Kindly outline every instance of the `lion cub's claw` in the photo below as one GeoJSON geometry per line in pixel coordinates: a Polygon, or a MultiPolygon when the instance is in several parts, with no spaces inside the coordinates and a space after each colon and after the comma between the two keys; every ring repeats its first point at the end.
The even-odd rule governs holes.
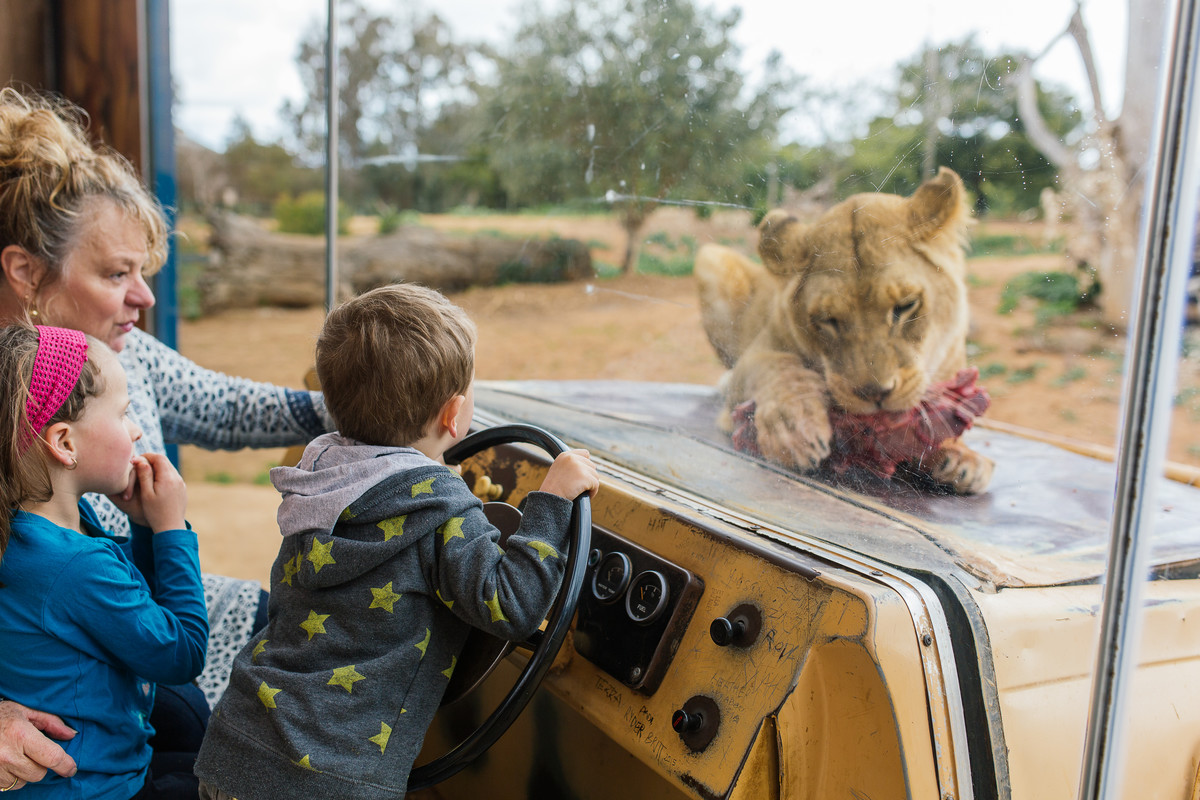
{"type": "Polygon", "coordinates": [[[816,469],[831,453],[832,429],[824,406],[816,403],[813,408],[806,408],[804,403],[795,403],[791,408],[778,404],[764,404],[759,406],[756,415],[758,446],[763,456],[769,460],[800,471],[811,471],[816,469]]]}
{"type": "Polygon", "coordinates": [[[931,477],[940,484],[944,485],[961,495],[977,494],[985,490],[990,482],[994,468],[993,461],[956,441],[945,445],[934,457],[935,468],[930,472],[931,477]]]}

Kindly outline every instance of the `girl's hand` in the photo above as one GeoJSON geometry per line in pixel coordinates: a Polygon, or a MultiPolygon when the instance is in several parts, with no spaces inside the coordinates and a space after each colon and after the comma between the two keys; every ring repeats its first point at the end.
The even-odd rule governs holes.
{"type": "Polygon", "coordinates": [[[133,476],[130,486],[122,494],[110,496],[114,503],[135,522],[149,528],[155,533],[167,530],[183,529],[185,525],[184,517],[186,506],[186,487],[181,476],[165,455],[154,453],[149,453],[134,458],[133,476]]]}
{"type": "Polygon", "coordinates": [[[540,488],[541,491],[551,493],[572,501],[585,492],[591,497],[595,496],[599,488],[599,479],[597,470],[587,450],[578,449],[565,452],[559,455],[552,464],[540,488]]]}

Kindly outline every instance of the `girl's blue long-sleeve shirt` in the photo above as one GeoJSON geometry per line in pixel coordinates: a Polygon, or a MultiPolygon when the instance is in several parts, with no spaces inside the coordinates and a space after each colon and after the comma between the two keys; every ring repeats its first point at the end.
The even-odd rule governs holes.
{"type": "Polygon", "coordinates": [[[119,545],[108,536],[85,500],[80,505],[83,534],[60,527],[40,516],[15,511],[9,545],[0,560],[0,652],[8,654],[0,674],[0,696],[58,716],[78,733],[73,740],[61,743],[78,764],[79,772],[69,780],[51,773],[42,781],[22,788],[23,798],[130,798],[142,788],[151,753],[148,741],[153,732],[149,719],[156,683],[182,683],[193,679],[204,666],[208,627],[195,534],[187,529],[155,533],[135,527],[131,539],[119,545]]]}

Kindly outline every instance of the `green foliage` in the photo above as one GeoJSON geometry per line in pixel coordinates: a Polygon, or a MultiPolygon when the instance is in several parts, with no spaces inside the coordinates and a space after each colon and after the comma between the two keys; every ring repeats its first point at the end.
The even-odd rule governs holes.
{"type": "Polygon", "coordinates": [[[1083,379],[1087,377],[1087,371],[1084,367],[1076,365],[1066,369],[1063,374],[1059,376],[1052,381],[1052,385],[1059,387],[1063,387],[1083,379]]]}
{"type": "Polygon", "coordinates": [[[664,231],[658,231],[646,238],[638,260],[637,273],[677,277],[686,276],[692,273],[698,243],[693,236],[684,235],[677,241],[664,231]]]}
{"type": "Polygon", "coordinates": [[[404,225],[416,224],[419,217],[415,212],[401,211],[384,204],[378,213],[379,223],[378,233],[383,236],[394,232],[404,225]]]}
{"type": "MultiPolygon", "coordinates": [[[[1017,109],[1014,88],[1023,53],[988,53],[969,37],[965,40],[926,47],[899,65],[894,90],[877,94],[877,102],[862,102],[873,93],[865,89],[855,97],[863,108],[884,107],[884,111],[843,138],[827,137],[806,156],[820,165],[819,174],[832,178],[839,198],[858,192],[911,193],[935,166],[948,166],[962,177],[974,200],[976,214],[1010,214],[1039,208],[1041,190],[1053,185],[1057,171],[1029,140],[1017,109]]],[[[1038,105],[1051,132],[1066,139],[1080,129],[1084,121],[1078,105],[1065,89],[1038,85],[1038,105]]],[[[861,111],[846,108],[846,98],[809,93],[809,116],[854,116],[861,111]]],[[[805,188],[817,182],[811,177],[789,185],[805,188]]]]}
{"type": "MultiPolygon", "coordinates": [[[[511,201],[521,205],[560,202],[573,198],[609,198],[632,236],[661,199],[694,197],[731,203],[728,186],[737,186],[745,164],[769,152],[781,110],[778,103],[782,93],[768,86],[753,92],[746,86],[731,32],[741,15],[735,10],[721,16],[683,0],[568,0],[556,14],[525,18],[509,53],[498,60],[496,85],[485,94],[491,164],[500,177],[511,201]]],[[[784,68],[776,60],[771,75],[778,77],[784,68]]]]}
{"type": "MultiPolygon", "coordinates": [[[[289,195],[282,195],[275,201],[274,216],[278,223],[280,232],[313,235],[321,235],[325,233],[326,217],[325,199],[322,192],[314,191],[305,193],[295,198],[289,195]]],[[[350,214],[346,204],[339,200],[338,209],[338,234],[346,234],[350,214]]]]}
{"type": "Polygon", "coordinates": [[[1005,364],[998,362],[991,362],[980,367],[980,379],[983,380],[994,377],[998,377],[1006,374],[1008,369],[1005,364]]]}
{"type": "Polygon", "coordinates": [[[1060,239],[1047,246],[1040,245],[1028,236],[1009,234],[987,234],[971,237],[971,251],[974,256],[1024,256],[1042,253],[1056,253],[1062,251],[1062,243],[1060,239]]]}
{"type": "Polygon", "coordinates": [[[1010,384],[1017,384],[1027,382],[1035,378],[1038,372],[1045,368],[1045,363],[1040,361],[1027,366],[1015,369],[1006,377],[1006,382],[1010,384]]]}
{"type": "Polygon", "coordinates": [[[1044,322],[1054,317],[1067,315],[1078,310],[1089,301],[1088,295],[1081,287],[1078,277],[1074,274],[1060,271],[1042,272],[1025,272],[1009,280],[1003,289],[998,312],[1002,314],[1011,313],[1020,303],[1023,298],[1033,299],[1037,304],[1036,314],[1039,322],[1044,322]]]}
{"type": "Polygon", "coordinates": [[[553,257],[535,267],[523,260],[502,263],[498,269],[498,283],[544,283],[559,282],[565,280],[573,264],[587,246],[574,240],[565,240],[553,236],[546,251],[553,257]]]}
{"type": "Polygon", "coordinates": [[[224,169],[231,187],[236,190],[237,206],[242,211],[260,215],[268,214],[275,199],[284,194],[297,195],[312,191],[320,191],[323,185],[323,170],[302,166],[291,152],[278,143],[263,143],[256,140],[245,119],[237,118],[223,158],[224,169]]]}
{"type": "Polygon", "coordinates": [[[177,285],[176,290],[179,313],[182,318],[188,320],[196,320],[202,316],[201,296],[199,286],[199,280],[208,259],[206,255],[180,248],[178,255],[177,285]]]}
{"type": "Polygon", "coordinates": [[[639,256],[638,265],[636,271],[643,274],[658,275],[673,277],[682,277],[692,274],[694,260],[690,258],[666,258],[652,252],[641,252],[639,256]]]}

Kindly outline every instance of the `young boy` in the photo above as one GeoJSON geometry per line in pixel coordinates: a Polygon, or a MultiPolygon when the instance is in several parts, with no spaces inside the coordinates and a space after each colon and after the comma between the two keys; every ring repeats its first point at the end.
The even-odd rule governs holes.
{"type": "Polygon", "coordinates": [[[277,516],[284,539],[272,570],[268,625],[236,657],[229,687],[215,710],[196,767],[202,798],[341,800],[404,797],[409,773],[471,625],[509,639],[523,639],[541,625],[561,582],[572,499],[599,489],[598,475],[586,451],[571,451],[556,458],[538,492],[529,493],[521,526],[501,551],[479,501],[441,458],[448,447],[467,434],[473,413],[475,327],[463,311],[432,290],[404,283],[373,290],[331,311],[316,345],[316,366],[328,407],[340,430],[312,441],[297,467],[272,469],[272,481],[284,496],[277,516]]]}

